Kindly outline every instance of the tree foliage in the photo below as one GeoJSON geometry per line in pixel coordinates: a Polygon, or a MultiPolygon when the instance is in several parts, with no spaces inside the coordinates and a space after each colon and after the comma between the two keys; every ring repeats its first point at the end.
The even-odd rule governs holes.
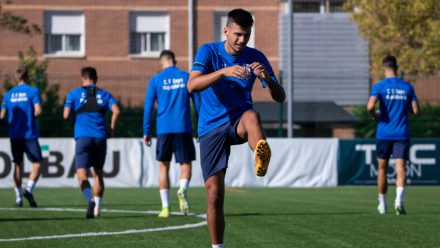
{"type": "MultiPolygon", "coordinates": [[[[29,23],[29,22],[26,18],[19,16],[15,15],[8,11],[3,11],[2,4],[1,0],[0,1],[0,29],[4,29],[19,33],[25,34],[30,36],[41,33],[41,29],[39,25],[33,23],[29,23]]],[[[12,2],[8,0],[3,2],[3,4],[11,4],[12,2]]]]}
{"type": "Polygon", "coordinates": [[[369,44],[370,48],[371,64],[371,72],[374,79],[380,78],[382,72],[381,65],[381,61],[384,56],[388,54],[394,54],[398,59],[401,71],[408,75],[427,74],[431,74],[440,68],[440,9],[439,0],[347,0],[344,7],[350,14],[352,18],[357,24],[361,34],[369,44]]]}

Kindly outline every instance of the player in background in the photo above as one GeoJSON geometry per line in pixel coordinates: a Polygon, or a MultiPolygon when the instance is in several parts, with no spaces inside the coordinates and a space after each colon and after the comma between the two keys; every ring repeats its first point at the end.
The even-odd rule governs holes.
{"type": "Polygon", "coordinates": [[[15,74],[18,85],[7,92],[3,100],[0,115],[0,119],[4,119],[8,113],[9,133],[13,160],[15,164],[14,177],[16,200],[16,207],[23,207],[22,195],[29,201],[30,207],[38,207],[33,195],[33,191],[39,178],[42,158],[41,150],[38,139],[39,133],[36,119],[42,114],[41,101],[40,93],[38,89],[29,85],[29,73],[26,66],[19,66],[15,74]],[[22,182],[24,166],[24,153],[26,153],[27,157],[32,163],[32,172],[30,173],[26,188],[24,192],[22,190],[22,182]]]}
{"type": "Polygon", "coordinates": [[[397,215],[406,214],[403,202],[406,182],[406,161],[408,160],[409,144],[410,137],[408,121],[408,116],[411,111],[416,115],[419,115],[420,110],[414,88],[411,84],[397,77],[397,71],[398,67],[396,58],[390,55],[385,57],[382,62],[385,75],[385,79],[375,84],[372,88],[367,107],[368,111],[374,120],[378,122],[376,137],[377,141],[376,151],[378,163],[378,177],[377,181],[379,205],[378,210],[381,215],[387,213],[387,206],[386,195],[388,186],[387,181],[387,172],[390,157],[395,158],[396,184],[395,210],[397,215]],[[379,111],[375,111],[375,106],[379,101],[379,111]]]}
{"type": "Polygon", "coordinates": [[[228,13],[227,25],[223,28],[226,41],[202,45],[199,49],[195,58],[188,82],[188,91],[193,92],[200,92],[200,104],[199,111],[198,132],[200,139],[201,163],[207,196],[207,222],[213,247],[223,247],[223,240],[225,224],[224,215],[224,182],[231,145],[241,144],[247,142],[254,153],[256,175],[261,177],[266,174],[271,155],[270,147],[266,141],[266,137],[262,127],[259,115],[253,108],[251,93],[254,83],[257,78],[262,82],[263,86],[268,86],[272,98],[279,103],[285,100],[284,88],[279,84],[267,59],[261,51],[246,46],[249,40],[253,23],[252,14],[242,9],[234,9],[228,13]]]}
{"type": "Polygon", "coordinates": [[[113,137],[120,111],[113,96],[107,91],[96,87],[98,76],[95,68],[91,67],[85,67],[81,69],[81,76],[82,86],[75,89],[69,92],[66,99],[63,116],[66,121],[74,113],[76,118],[74,129],[74,137],[76,141],[75,154],[75,164],[78,181],[83,195],[88,205],[86,216],[88,218],[94,218],[99,216],[100,205],[104,191],[103,168],[105,161],[107,146],[107,138],[113,137]],[[93,177],[94,181],[93,188],[93,202],[91,186],[88,180],[88,169],[93,168],[93,177]],[[107,128],[106,121],[106,111],[111,110],[112,114],[110,128],[107,128]]]}
{"type": "Polygon", "coordinates": [[[191,176],[191,161],[195,160],[195,151],[192,134],[190,100],[190,94],[186,87],[189,74],[176,67],[176,62],[174,53],[168,49],[161,52],[159,60],[162,71],[150,80],[146,94],[144,107],[143,138],[146,145],[151,147],[151,128],[154,105],[157,101],[157,120],[156,124],[157,134],[156,158],[159,162],[160,170],[159,182],[162,207],[159,217],[169,217],[169,191],[170,187],[169,178],[169,171],[171,158],[174,152],[176,162],[180,164],[180,187],[177,193],[179,203],[180,211],[186,215],[189,211],[189,205],[187,199],[187,190],[191,176]]]}

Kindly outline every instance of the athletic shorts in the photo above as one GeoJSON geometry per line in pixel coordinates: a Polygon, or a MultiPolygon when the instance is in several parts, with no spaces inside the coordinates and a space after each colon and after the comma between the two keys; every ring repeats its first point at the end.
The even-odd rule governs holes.
{"type": "Polygon", "coordinates": [[[382,159],[390,159],[391,157],[395,159],[398,158],[408,160],[409,156],[409,140],[377,140],[376,149],[376,157],[382,159]]]}
{"type": "Polygon", "coordinates": [[[14,163],[19,164],[23,162],[24,157],[24,153],[26,153],[27,158],[33,163],[41,162],[43,160],[41,150],[39,143],[38,138],[32,138],[28,139],[10,139],[12,155],[13,155],[13,159],[14,163]]]}
{"type": "Polygon", "coordinates": [[[106,138],[90,138],[86,137],[84,138],[79,138],[76,140],[75,155],[75,165],[76,169],[82,168],[87,169],[93,167],[102,169],[104,165],[106,156],[107,147],[106,138]]]}
{"type": "Polygon", "coordinates": [[[222,170],[226,170],[228,166],[228,161],[230,153],[230,149],[231,145],[243,144],[248,141],[238,136],[237,131],[237,127],[241,118],[241,114],[240,116],[226,123],[207,133],[200,137],[200,147],[201,165],[202,169],[203,177],[205,181],[210,177],[222,170]]]}
{"type": "Polygon", "coordinates": [[[175,161],[178,163],[189,163],[195,159],[195,149],[193,140],[192,133],[171,133],[167,134],[157,135],[156,156],[157,161],[171,161],[172,156],[173,152],[175,156],[175,161]]]}

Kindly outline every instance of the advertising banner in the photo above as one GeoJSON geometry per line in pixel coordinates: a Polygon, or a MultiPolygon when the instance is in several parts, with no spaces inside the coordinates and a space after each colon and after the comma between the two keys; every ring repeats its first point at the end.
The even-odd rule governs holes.
{"type": "MultiPolygon", "coordinates": [[[[375,140],[358,139],[356,140],[340,140],[339,145],[338,178],[339,185],[372,185],[376,184],[377,176],[377,171],[376,149],[375,140]]],[[[436,139],[413,139],[410,144],[409,155],[409,160],[406,167],[407,171],[407,183],[413,185],[440,185],[440,166],[437,161],[440,161],[440,154],[438,150],[440,146],[440,140],[436,139]]],[[[390,159],[390,167],[388,171],[388,181],[391,185],[395,183],[394,159],[390,159]]]]}

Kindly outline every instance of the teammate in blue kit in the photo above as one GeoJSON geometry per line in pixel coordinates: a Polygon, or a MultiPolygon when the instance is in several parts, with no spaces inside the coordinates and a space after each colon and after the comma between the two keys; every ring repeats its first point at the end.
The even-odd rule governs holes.
{"type": "Polygon", "coordinates": [[[146,94],[144,108],[143,134],[144,141],[147,146],[151,146],[151,132],[152,116],[155,102],[157,101],[157,134],[156,157],[160,165],[160,176],[159,180],[162,209],[158,217],[169,217],[169,192],[170,186],[168,174],[172,155],[174,153],[176,162],[181,164],[180,187],[177,193],[181,212],[185,214],[189,213],[189,206],[186,194],[191,176],[191,161],[195,160],[195,150],[192,135],[190,101],[190,94],[186,87],[189,74],[177,68],[174,52],[167,50],[163,50],[160,55],[160,63],[162,71],[151,79],[146,94]]]}
{"type": "Polygon", "coordinates": [[[395,158],[396,184],[396,191],[395,206],[396,214],[401,215],[406,213],[403,203],[406,180],[406,162],[408,158],[410,133],[409,135],[408,115],[411,111],[417,116],[420,111],[416,95],[413,86],[409,83],[402,80],[397,77],[397,71],[398,67],[396,58],[393,56],[386,56],[383,60],[383,66],[386,78],[373,86],[367,108],[373,119],[378,122],[377,132],[376,136],[377,140],[377,145],[376,149],[378,164],[378,197],[379,203],[378,210],[380,214],[385,214],[387,210],[386,194],[388,186],[387,183],[387,171],[390,157],[395,158]],[[375,106],[379,101],[379,112],[376,112],[375,106]]]}
{"type": "Polygon", "coordinates": [[[285,94],[283,87],[279,84],[267,59],[259,50],[245,46],[250,38],[253,21],[251,14],[243,9],[234,9],[228,13],[227,23],[224,32],[226,38],[225,42],[206,44],[200,47],[195,58],[188,82],[188,91],[193,92],[200,92],[200,100],[198,130],[200,139],[201,163],[207,196],[207,221],[213,247],[223,247],[224,225],[224,181],[231,145],[240,144],[247,142],[254,154],[256,176],[262,176],[266,174],[271,155],[270,149],[265,136],[258,113],[253,108],[251,93],[256,78],[268,86],[272,98],[278,102],[284,102],[285,94]]]}
{"type": "Polygon", "coordinates": [[[38,89],[27,84],[29,80],[29,75],[27,67],[21,66],[16,69],[16,79],[19,83],[6,94],[2,102],[0,117],[3,120],[8,113],[9,133],[13,158],[15,164],[14,179],[16,198],[16,207],[22,207],[22,195],[29,201],[30,207],[38,207],[33,195],[33,191],[40,174],[42,155],[38,139],[39,135],[36,119],[42,114],[40,93],[38,89]],[[24,152],[32,163],[32,172],[30,173],[28,182],[24,193],[21,188],[23,173],[24,162],[23,164],[24,152]]]}
{"type": "Polygon", "coordinates": [[[88,218],[94,218],[99,216],[100,206],[104,191],[103,168],[105,161],[107,146],[107,138],[112,137],[118,120],[120,111],[113,96],[107,91],[96,87],[98,77],[95,68],[91,67],[84,67],[81,71],[82,86],[70,91],[66,98],[63,116],[67,121],[73,111],[76,117],[74,129],[74,137],[76,141],[75,156],[75,164],[78,181],[82,192],[88,205],[86,216],[88,218]],[[88,180],[88,175],[87,170],[93,166],[93,176],[94,180],[93,191],[94,201],[92,201],[92,195],[91,186],[88,180]],[[110,128],[108,129],[106,125],[106,111],[111,110],[112,114],[110,128]]]}

